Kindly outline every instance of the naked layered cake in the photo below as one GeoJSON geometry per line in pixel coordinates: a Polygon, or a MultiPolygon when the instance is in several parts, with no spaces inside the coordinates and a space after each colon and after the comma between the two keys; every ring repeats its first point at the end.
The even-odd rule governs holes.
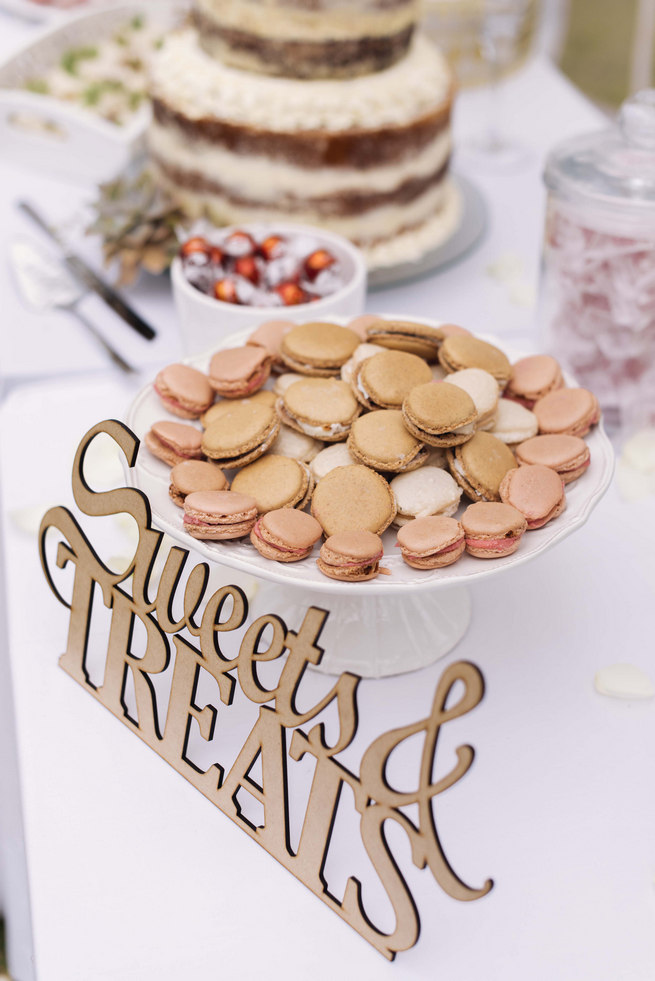
{"type": "Polygon", "coordinates": [[[154,118],[149,137],[150,152],[163,181],[174,188],[190,215],[206,214],[219,225],[284,219],[325,227],[349,238],[365,249],[373,266],[415,257],[451,235],[459,219],[459,199],[448,178],[451,143],[452,74],[444,59],[426,38],[414,31],[416,0],[358,0],[347,5],[331,0],[196,0],[192,23],[167,38],[155,61],[152,84],[154,118]]]}

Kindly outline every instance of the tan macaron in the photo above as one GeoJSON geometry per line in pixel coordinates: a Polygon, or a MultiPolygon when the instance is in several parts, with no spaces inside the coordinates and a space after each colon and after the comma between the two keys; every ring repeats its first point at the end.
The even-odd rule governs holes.
{"type": "Polygon", "coordinates": [[[201,423],[203,428],[207,428],[214,420],[219,418],[225,412],[230,412],[236,404],[261,404],[274,407],[277,400],[275,393],[267,389],[263,389],[247,397],[238,400],[232,399],[222,399],[211,406],[201,417],[201,423]]]}
{"type": "Polygon", "coordinates": [[[398,473],[414,470],[426,461],[428,454],[422,443],[408,431],[403,421],[402,413],[398,410],[384,409],[367,413],[354,421],[347,442],[347,448],[356,460],[376,470],[398,473]]]}
{"type": "Polygon", "coordinates": [[[390,525],[396,513],[395,498],[388,483],[381,475],[365,466],[356,464],[333,469],[317,483],[312,499],[311,512],[321,525],[326,536],[345,530],[364,530],[380,534],[390,525]]]}
{"type": "Polygon", "coordinates": [[[218,490],[229,490],[229,483],[223,471],[215,464],[207,461],[197,460],[186,460],[172,467],[170,474],[169,496],[177,506],[182,507],[186,496],[195,491],[218,490]]]}
{"type": "Polygon", "coordinates": [[[250,496],[256,501],[258,512],[262,513],[282,508],[293,507],[305,507],[313,488],[313,479],[307,465],[289,457],[276,455],[269,453],[241,469],[235,476],[232,482],[232,490],[250,496]]]}
{"type": "Polygon", "coordinates": [[[550,393],[535,403],[532,410],[537,417],[540,433],[582,436],[587,434],[592,426],[600,420],[600,408],[597,398],[585,388],[561,388],[550,393]]]}
{"type": "Polygon", "coordinates": [[[397,320],[388,320],[380,318],[377,322],[370,324],[367,329],[367,340],[384,347],[409,353],[419,356],[429,362],[435,361],[444,336],[439,328],[417,322],[397,320]]]}
{"type": "Polygon", "coordinates": [[[505,397],[516,400],[529,409],[540,399],[550,392],[561,388],[564,384],[560,366],[556,359],[549,355],[540,354],[525,357],[513,364],[510,378],[505,391],[505,397]]]}
{"type": "Polygon", "coordinates": [[[144,437],[145,444],[152,454],[160,459],[171,467],[186,460],[194,459],[198,460],[202,459],[201,432],[191,425],[164,420],[154,422],[150,430],[144,437]]]}
{"type": "Polygon", "coordinates": [[[337,379],[305,378],[289,386],[277,403],[277,411],[283,423],[314,438],[327,442],[338,442],[346,439],[353,422],[361,412],[361,407],[347,384],[337,379]]]}
{"type": "Polygon", "coordinates": [[[452,372],[470,368],[478,368],[486,371],[495,377],[501,391],[505,386],[511,374],[511,365],[506,355],[497,347],[476,337],[460,334],[455,334],[445,339],[439,351],[439,361],[448,372],[452,372]]]}
{"type": "Polygon", "coordinates": [[[345,327],[326,322],[311,322],[298,325],[283,336],[280,346],[280,355],[285,365],[293,371],[306,375],[321,377],[328,377],[338,374],[343,364],[350,358],[361,341],[360,337],[353,331],[345,327]]]}
{"type": "Polygon", "coordinates": [[[317,562],[317,566],[322,573],[330,578],[342,581],[365,581],[376,577],[380,571],[379,563],[383,556],[383,545],[378,535],[364,530],[345,530],[329,536],[321,548],[317,562]]]}
{"type": "Polygon", "coordinates": [[[425,360],[415,355],[400,351],[386,350],[364,360],[354,368],[351,384],[356,398],[367,408],[400,409],[406,397],[415,386],[433,381],[430,368],[425,360]]]}
{"type": "Polygon", "coordinates": [[[399,529],[397,539],[403,560],[412,568],[428,570],[449,566],[459,559],[465,549],[465,539],[463,527],[455,518],[444,516],[427,516],[412,520],[399,529]]]}
{"type": "Polygon", "coordinates": [[[309,557],[315,544],[322,536],[321,526],[310,514],[291,508],[275,509],[259,517],[250,534],[251,543],[263,557],[280,562],[294,562],[309,557]]]}
{"type": "Polygon", "coordinates": [[[235,402],[230,410],[224,412],[209,424],[202,437],[202,450],[207,457],[226,469],[240,467],[255,460],[267,452],[278,434],[280,423],[274,409],[262,403],[254,403],[249,402],[235,402]]]}
{"type": "Polygon", "coordinates": [[[457,386],[436,382],[428,382],[412,389],[404,401],[402,411],[404,422],[410,432],[418,439],[431,446],[446,447],[458,445],[470,439],[474,432],[477,411],[474,402],[468,394],[457,386]]]}
{"type": "Polygon", "coordinates": [[[502,479],[508,471],[516,467],[516,460],[510,448],[488,432],[479,431],[465,444],[448,451],[448,465],[451,473],[466,495],[473,501],[500,501],[499,489],[502,479]]]}
{"type": "Polygon", "coordinates": [[[525,465],[507,472],[501,483],[499,491],[502,502],[513,506],[525,516],[528,530],[539,528],[562,513],[566,506],[566,500],[563,481],[555,471],[540,465],[525,465]]]}
{"type": "Polygon", "coordinates": [[[585,441],[580,437],[567,435],[545,434],[532,437],[516,447],[515,452],[516,458],[519,465],[530,465],[539,464],[555,470],[566,485],[577,479],[585,473],[590,464],[590,451],[585,441]]]}

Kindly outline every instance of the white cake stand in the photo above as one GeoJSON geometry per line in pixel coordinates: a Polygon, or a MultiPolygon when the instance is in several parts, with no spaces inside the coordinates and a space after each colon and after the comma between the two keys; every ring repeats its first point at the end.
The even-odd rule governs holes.
{"type": "MultiPolygon", "coordinates": [[[[265,559],[245,540],[214,542],[194,540],[183,529],[181,509],[174,505],[168,494],[170,468],[141,446],[134,469],[126,470],[129,483],[143,491],[149,498],[155,525],[185,546],[214,563],[250,574],[259,582],[252,608],[254,614],[273,613],[280,615],[291,629],[297,629],[310,605],[330,611],[319,641],[325,652],[318,670],[336,674],[349,670],[364,677],[379,677],[415,670],[433,663],[453,649],[465,633],[471,618],[470,584],[527,563],[582,526],[608,487],[614,467],[613,448],[601,425],[587,437],[592,462],[585,475],[567,488],[567,508],[554,522],[524,535],[518,550],[504,559],[480,560],[466,554],[450,567],[428,571],[414,570],[405,564],[395,546],[396,535],[392,529],[383,534],[384,558],[380,563],[392,573],[367,582],[351,583],[330,580],[319,572],[315,560],[319,545],[310,558],[294,563],[279,563],[265,559]]],[[[177,418],[167,413],[151,384],[142,389],[127,411],[126,423],[141,441],[155,420],[177,418]]],[[[250,330],[226,337],[215,349],[243,344],[250,330]]],[[[206,370],[212,352],[186,360],[195,367],[206,370]]],[[[511,358],[521,356],[504,348],[511,358]]]]}

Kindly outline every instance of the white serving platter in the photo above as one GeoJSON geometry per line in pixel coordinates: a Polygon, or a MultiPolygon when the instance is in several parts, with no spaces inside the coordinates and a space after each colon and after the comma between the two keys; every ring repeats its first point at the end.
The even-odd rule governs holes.
{"type": "MultiPolygon", "coordinates": [[[[392,573],[366,582],[337,582],[322,575],[315,564],[320,542],[310,557],[295,563],[279,563],[263,558],[246,539],[222,542],[197,541],[183,530],[182,511],[172,501],[168,494],[170,468],[152,455],[142,443],[134,469],[127,470],[127,481],[149,497],[154,525],[203,558],[215,564],[247,573],[260,582],[253,610],[254,614],[275,612],[289,624],[298,626],[310,605],[331,612],[320,638],[325,651],[317,670],[337,674],[348,670],[365,677],[381,677],[419,669],[446,655],[466,633],[473,612],[470,585],[522,566],[546,552],[583,525],[609,486],[614,468],[614,451],[601,423],[587,437],[592,462],[584,475],[567,488],[567,508],[557,519],[524,535],[516,552],[502,559],[483,560],[465,554],[450,567],[422,572],[406,565],[395,547],[396,534],[393,528],[383,533],[384,557],[381,563],[392,573]]],[[[125,420],[140,441],[157,419],[177,419],[165,410],[151,383],[141,390],[128,409],[125,420]]],[[[205,371],[215,349],[243,345],[252,331],[248,329],[229,336],[209,352],[187,359],[188,364],[205,371]]],[[[512,362],[523,355],[493,337],[483,338],[503,348],[512,362]]],[[[390,319],[417,320],[404,314],[380,314],[390,319]]],[[[422,318],[421,322],[438,326],[439,322],[422,318]]],[[[565,376],[568,385],[576,384],[571,376],[565,376]]],[[[470,503],[465,498],[458,514],[470,503]]],[[[344,318],[327,318],[343,324],[344,318]]]]}
{"type": "MultiPolygon", "coordinates": [[[[601,424],[593,429],[587,439],[591,454],[591,464],[582,478],[567,487],[567,506],[563,514],[542,528],[525,534],[518,551],[502,559],[484,560],[465,555],[453,565],[442,569],[423,571],[413,569],[406,565],[395,547],[396,535],[393,528],[383,534],[385,555],[383,563],[392,573],[361,584],[329,580],[319,572],[315,562],[318,545],[313,556],[296,563],[278,563],[265,559],[245,540],[222,542],[203,542],[191,538],[183,529],[182,510],[173,503],[168,494],[170,468],[142,446],[134,469],[129,474],[131,483],[146,493],[150,501],[155,524],[176,539],[207,558],[275,582],[342,595],[348,593],[356,595],[402,591],[431,590],[470,583],[524,564],[558,543],[583,524],[609,485],[614,465],[613,448],[601,424]]],[[[181,421],[166,411],[152,384],[148,384],[137,396],[127,411],[125,422],[141,440],[155,421],[163,419],[181,421]]],[[[242,345],[252,331],[244,330],[226,337],[215,349],[242,345]]],[[[208,367],[213,351],[187,359],[187,363],[203,371],[208,367]]],[[[503,348],[512,361],[521,356],[496,339],[487,338],[503,348]]],[[[461,511],[471,502],[465,499],[461,511]]],[[[403,320],[416,319],[402,315],[403,320]]],[[[424,319],[423,323],[438,323],[424,319]]]]}

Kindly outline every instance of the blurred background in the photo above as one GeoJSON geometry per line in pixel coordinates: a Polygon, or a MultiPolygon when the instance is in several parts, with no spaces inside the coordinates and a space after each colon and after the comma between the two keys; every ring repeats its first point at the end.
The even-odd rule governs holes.
{"type": "Polygon", "coordinates": [[[599,105],[611,112],[632,92],[651,86],[655,83],[655,0],[543,0],[539,3],[535,0],[425,0],[427,24],[434,38],[447,52],[456,65],[462,84],[483,84],[488,81],[488,53],[480,43],[482,14],[495,8],[496,30],[499,35],[511,33],[513,16],[521,25],[512,41],[513,50],[499,53],[506,69],[517,67],[533,49],[544,52],[556,62],[571,81],[599,105]]]}

